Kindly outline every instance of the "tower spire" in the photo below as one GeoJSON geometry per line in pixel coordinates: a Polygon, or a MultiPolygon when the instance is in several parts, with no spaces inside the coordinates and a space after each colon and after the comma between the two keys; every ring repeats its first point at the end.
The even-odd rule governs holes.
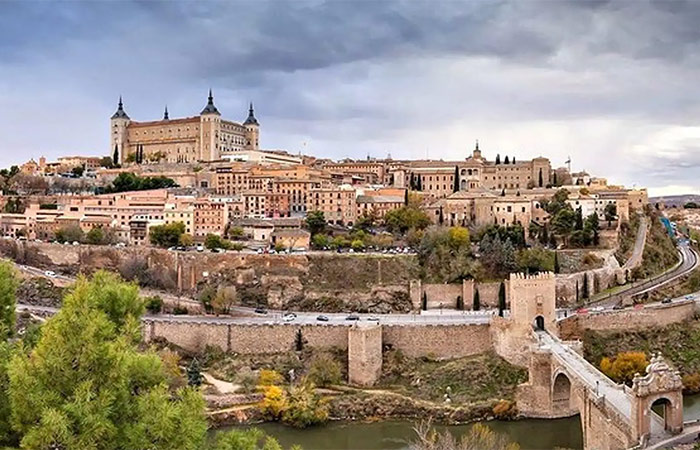
{"type": "Polygon", "coordinates": [[[207,114],[213,114],[220,115],[219,111],[218,110],[214,104],[212,90],[210,87],[208,98],[208,102],[204,109],[203,109],[201,113],[202,115],[207,114]]]}
{"type": "Polygon", "coordinates": [[[111,118],[112,119],[129,119],[129,117],[126,113],[123,108],[123,104],[122,97],[120,94],[119,98],[117,111],[115,112],[111,118]]]}
{"type": "Polygon", "coordinates": [[[254,109],[253,104],[254,103],[250,102],[249,107],[249,113],[247,118],[244,123],[244,125],[254,125],[258,126],[260,124],[259,123],[254,114],[254,109]]]}
{"type": "Polygon", "coordinates": [[[165,105],[164,115],[163,120],[169,120],[169,115],[167,105],[165,105]]]}

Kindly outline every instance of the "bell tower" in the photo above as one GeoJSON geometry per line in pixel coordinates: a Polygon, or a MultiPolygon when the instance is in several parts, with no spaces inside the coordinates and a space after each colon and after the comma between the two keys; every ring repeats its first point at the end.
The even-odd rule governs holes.
{"type": "Polygon", "coordinates": [[[259,149],[259,123],[254,114],[254,109],[251,101],[249,109],[249,114],[246,120],[243,124],[246,130],[245,132],[246,140],[246,150],[255,150],[259,149]]]}
{"type": "Polygon", "coordinates": [[[110,122],[110,155],[113,159],[116,154],[117,158],[116,163],[122,164],[126,157],[125,152],[128,151],[128,127],[130,123],[130,118],[124,110],[122,98],[120,95],[117,110],[112,116],[110,122]]]}

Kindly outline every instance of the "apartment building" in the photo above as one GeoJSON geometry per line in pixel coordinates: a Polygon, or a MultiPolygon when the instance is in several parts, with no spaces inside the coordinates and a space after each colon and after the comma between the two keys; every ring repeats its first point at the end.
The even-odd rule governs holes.
{"type": "Polygon", "coordinates": [[[322,211],[326,220],[331,224],[346,225],[351,225],[356,222],[357,214],[357,209],[355,199],[356,194],[355,189],[349,186],[340,186],[329,188],[312,188],[309,192],[307,198],[306,211],[322,211]]]}

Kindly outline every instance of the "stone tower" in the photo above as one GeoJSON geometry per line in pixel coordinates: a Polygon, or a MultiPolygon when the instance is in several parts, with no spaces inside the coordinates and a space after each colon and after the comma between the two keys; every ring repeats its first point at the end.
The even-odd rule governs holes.
{"type": "Polygon", "coordinates": [[[254,109],[251,101],[249,109],[249,114],[247,118],[243,124],[246,129],[246,150],[257,150],[259,147],[259,123],[254,114],[254,109]]]}
{"type": "Polygon", "coordinates": [[[527,275],[519,273],[511,274],[508,284],[511,314],[511,319],[516,327],[524,329],[546,330],[552,334],[557,335],[555,297],[556,283],[554,274],[549,272],[532,275],[527,275]]]}
{"type": "Polygon", "coordinates": [[[202,148],[200,148],[200,160],[211,161],[220,159],[219,139],[221,124],[221,114],[215,106],[211,89],[210,88],[207,104],[200,114],[201,121],[200,134],[201,132],[200,140],[202,148]]]}
{"type": "Polygon", "coordinates": [[[482,158],[480,149],[479,148],[479,144],[477,139],[475,146],[475,148],[472,155],[473,159],[480,159],[482,158]]]}
{"type": "Polygon", "coordinates": [[[128,134],[127,129],[130,122],[130,118],[124,110],[121,95],[119,99],[117,111],[112,115],[110,122],[110,150],[109,154],[112,158],[116,149],[118,153],[118,163],[122,164],[126,157],[125,152],[128,152],[128,134]]]}

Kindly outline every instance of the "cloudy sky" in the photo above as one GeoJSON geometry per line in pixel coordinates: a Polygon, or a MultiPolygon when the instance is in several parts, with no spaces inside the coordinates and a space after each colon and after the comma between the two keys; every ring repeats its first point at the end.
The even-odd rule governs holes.
{"type": "Polygon", "coordinates": [[[543,154],[559,167],[570,154],[572,166],[626,185],[649,186],[652,194],[700,192],[700,2],[646,1],[388,1],[252,1],[243,2],[96,2],[0,1],[0,166],[44,155],[51,159],[64,154],[109,154],[108,125],[119,95],[123,95],[127,112],[135,120],[159,119],[166,103],[172,117],[196,115],[206,103],[207,89],[213,88],[217,105],[225,118],[244,121],[249,100],[254,102],[261,125],[261,146],[335,158],[391,155],[395,158],[463,159],[478,140],[486,158],[509,154],[520,160],[543,154]]]}

